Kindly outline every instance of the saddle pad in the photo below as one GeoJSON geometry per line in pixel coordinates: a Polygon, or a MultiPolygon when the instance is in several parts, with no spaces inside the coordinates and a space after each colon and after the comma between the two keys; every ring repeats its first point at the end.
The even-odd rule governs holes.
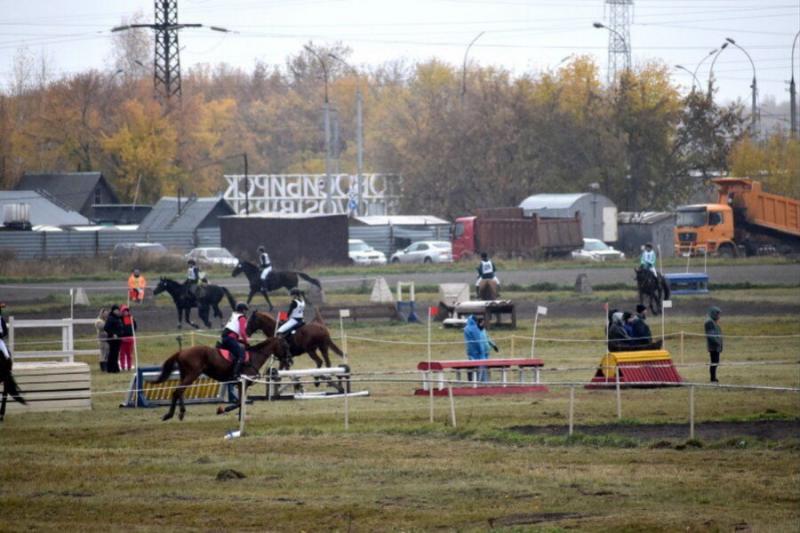
{"type": "MultiPolygon", "coordinates": [[[[218,353],[225,359],[230,362],[234,361],[229,350],[221,348],[217,348],[218,353]]],[[[245,350],[244,362],[250,362],[250,352],[245,350]]]]}

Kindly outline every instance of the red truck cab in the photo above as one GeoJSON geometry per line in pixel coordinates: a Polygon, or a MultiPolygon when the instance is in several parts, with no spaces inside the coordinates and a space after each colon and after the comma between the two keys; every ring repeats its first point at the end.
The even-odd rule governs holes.
{"type": "Polygon", "coordinates": [[[454,261],[468,258],[476,254],[475,247],[475,226],[476,216],[468,216],[456,218],[451,230],[452,255],[454,261]]]}

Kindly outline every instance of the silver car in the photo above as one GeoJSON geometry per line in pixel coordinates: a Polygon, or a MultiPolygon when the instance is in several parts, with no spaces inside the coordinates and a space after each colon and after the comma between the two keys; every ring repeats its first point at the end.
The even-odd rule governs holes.
{"type": "Polygon", "coordinates": [[[620,260],[625,258],[625,254],[618,250],[597,239],[583,238],[584,244],[582,249],[576,250],[571,253],[573,259],[579,260],[592,261],[620,260]]]}
{"type": "Polygon", "coordinates": [[[419,241],[410,245],[404,249],[396,252],[392,255],[390,261],[393,263],[437,263],[452,262],[452,250],[451,243],[447,241],[419,241]]]}
{"type": "Polygon", "coordinates": [[[240,261],[225,248],[217,247],[201,247],[195,248],[185,255],[185,259],[194,259],[198,264],[205,265],[219,265],[227,267],[236,267],[240,261]]]}

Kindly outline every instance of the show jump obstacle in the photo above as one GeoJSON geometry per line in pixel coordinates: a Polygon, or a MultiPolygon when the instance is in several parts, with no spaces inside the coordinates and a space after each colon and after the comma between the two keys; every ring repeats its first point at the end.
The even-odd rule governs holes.
{"type": "MultiPolygon", "coordinates": [[[[73,410],[88,410],[92,409],[91,396],[91,375],[89,367],[86,363],[64,362],[19,362],[14,364],[13,373],[23,397],[26,401],[27,405],[11,402],[7,404],[7,408],[10,413],[14,413],[73,410]]],[[[0,383],[0,390],[4,387],[0,383]]]]}
{"type": "MultiPolygon", "coordinates": [[[[161,367],[157,366],[149,367],[139,367],[131,380],[130,389],[122,406],[127,407],[153,407],[167,405],[171,403],[172,396],[180,381],[179,371],[174,371],[164,383],[154,383],[161,373],[161,367]]],[[[203,375],[184,391],[184,403],[222,403],[230,399],[230,392],[226,386],[219,382],[203,375]]]]}
{"type": "Polygon", "coordinates": [[[632,387],[658,387],[681,383],[682,379],[675,368],[669,352],[665,350],[645,350],[645,351],[611,352],[605,355],[602,359],[595,375],[586,388],[606,388],[619,382],[621,386],[632,387]]]}
{"type": "Polygon", "coordinates": [[[76,349],[74,338],[74,325],[93,325],[96,319],[73,319],[69,318],[59,319],[17,319],[11,315],[8,323],[9,327],[8,346],[13,355],[15,360],[32,359],[55,359],[70,363],[74,361],[75,355],[94,355],[99,354],[99,348],[87,349],[76,349]],[[39,350],[17,351],[14,346],[19,329],[59,329],[61,333],[61,347],[57,350],[39,350]]]}
{"type": "Polygon", "coordinates": [[[294,399],[298,400],[305,399],[328,399],[346,397],[368,396],[370,391],[351,391],[351,371],[348,365],[340,365],[335,367],[329,367],[289,370],[281,370],[273,369],[267,375],[265,396],[254,396],[248,393],[248,398],[258,399],[271,401],[276,400],[294,399]],[[306,387],[301,381],[319,380],[320,386],[326,386],[334,390],[305,391],[306,387]]]}
{"type": "Polygon", "coordinates": [[[435,396],[447,396],[449,392],[446,381],[445,372],[451,373],[449,377],[457,382],[462,382],[462,372],[471,373],[471,379],[468,383],[456,383],[451,387],[453,395],[466,396],[472,396],[527,393],[534,392],[547,392],[548,388],[540,383],[540,369],[545,365],[541,359],[486,359],[484,360],[454,360],[421,362],[416,366],[422,375],[422,388],[415,390],[415,395],[429,395],[429,386],[433,384],[435,396]],[[478,380],[479,368],[495,369],[500,371],[500,382],[491,380],[485,383],[478,380]],[[517,380],[513,381],[509,378],[512,373],[517,374],[517,380]]]}
{"type": "Polygon", "coordinates": [[[482,317],[487,327],[500,327],[507,326],[516,330],[516,312],[514,304],[511,300],[476,300],[459,302],[451,306],[442,301],[440,304],[451,316],[443,320],[444,327],[462,327],[466,324],[466,320],[469,315],[473,315],[482,317]],[[508,316],[508,322],[504,322],[502,316],[508,316]],[[492,324],[491,320],[492,316],[496,317],[496,321],[492,324]]]}

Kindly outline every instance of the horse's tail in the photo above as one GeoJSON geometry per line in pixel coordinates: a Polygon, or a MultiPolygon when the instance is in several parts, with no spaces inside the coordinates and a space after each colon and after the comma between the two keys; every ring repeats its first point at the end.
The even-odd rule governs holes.
{"type": "Polygon", "coordinates": [[[232,310],[235,310],[236,306],[236,302],[229,290],[225,287],[221,287],[222,290],[227,298],[232,310]]]}
{"type": "Polygon", "coordinates": [[[24,405],[27,405],[27,403],[21,395],[21,391],[12,375],[8,375],[4,383],[5,391],[16,401],[24,405]]]}
{"type": "Polygon", "coordinates": [[[344,358],[344,354],[343,352],[329,337],[328,342],[328,347],[331,349],[338,355],[342,358],[344,358]]]}
{"type": "Polygon", "coordinates": [[[299,277],[309,282],[317,287],[317,288],[322,289],[320,281],[302,272],[297,271],[299,272],[296,272],[299,277]]]}
{"type": "Polygon", "coordinates": [[[177,362],[180,352],[180,351],[171,356],[163,363],[160,375],[155,381],[155,383],[162,383],[168,379],[172,372],[177,362]]]}

